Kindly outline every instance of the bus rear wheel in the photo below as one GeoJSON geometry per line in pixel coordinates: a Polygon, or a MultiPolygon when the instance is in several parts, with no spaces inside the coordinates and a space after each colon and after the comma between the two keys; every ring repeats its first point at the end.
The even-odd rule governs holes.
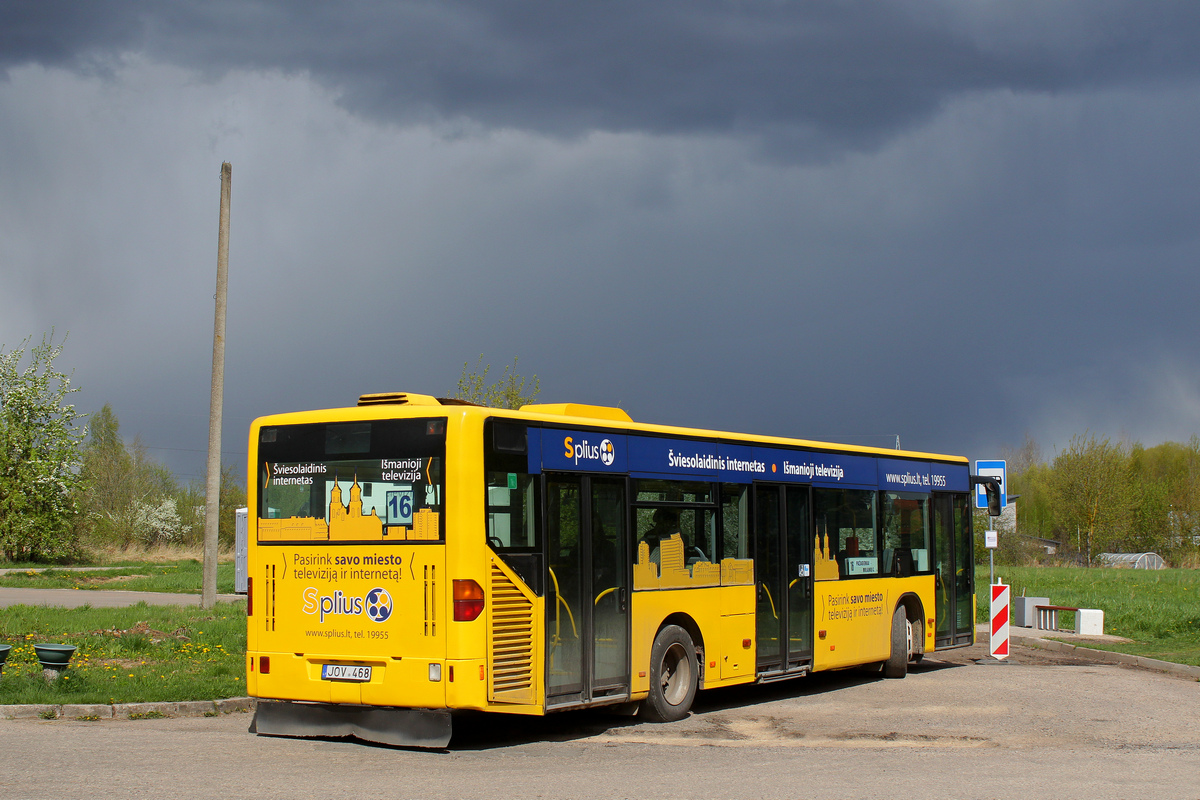
{"type": "Polygon", "coordinates": [[[890,644],[890,655],[883,667],[883,674],[885,678],[902,678],[906,677],[910,651],[909,638],[911,634],[905,608],[902,604],[896,608],[892,618],[890,644]]]}
{"type": "Polygon", "coordinates": [[[668,625],[661,629],[655,637],[651,653],[649,695],[642,705],[641,711],[647,719],[657,722],[671,722],[686,718],[696,694],[699,670],[693,641],[687,631],[677,625],[668,625]]]}

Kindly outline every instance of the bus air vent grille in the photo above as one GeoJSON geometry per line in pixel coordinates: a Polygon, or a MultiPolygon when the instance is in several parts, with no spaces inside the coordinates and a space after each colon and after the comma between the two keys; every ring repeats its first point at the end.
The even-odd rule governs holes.
{"type": "Polygon", "coordinates": [[[489,698],[492,702],[513,703],[534,703],[534,604],[521,588],[494,562],[491,569],[491,590],[489,594],[491,634],[489,649],[489,663],[491,680],[489,698]]]}
{"type": "Polygon", "coordinates": [[[262,594],[262,601],[264,630],[268,632],[275,632],[276,620],[275,589],[276,569],[274,564],[263,565],[265,571],[262,594]]]}
{"type": "Polygon", "coordinates": [[[366,394],[359,396],[357,406],[396,405],[438,406],[443,404],[439,399],[429,395],[425,395],[409,392],[389,392],[385,393],[366,394]]]}
{"type": "Polygon", "coordinates": [[[423,598],[424,622],[423,632],[425,636],[435,636],[437,632],[436,609],[437,588],[436,565],[425,564],[424,569],[423,598]]]}
{"type": "Polygon", "coordinates": [[[407,404],[407,393],[377,393],[375,394],[367,394],[360,396],[357,405],[362,406],[388,404],[407,404]]]}

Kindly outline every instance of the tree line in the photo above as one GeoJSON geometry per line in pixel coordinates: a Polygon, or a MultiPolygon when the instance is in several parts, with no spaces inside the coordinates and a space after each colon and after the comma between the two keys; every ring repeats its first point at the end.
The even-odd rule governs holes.
{"type": "MultiPolygon", "coordinates": [[[[1012,563],[1044,558],[1046,543],[1057,543],[1053,560],[1096,566],[1099,553],[1156,551],[1174,566],[1200,564],[1200,437],[1194,435],[1188,443],[1167,442],[1150,447],[1087,432],[1075,436],[1050,459],[1043,458],[1038,444],[1028,436],[1021,447],[1004,451],[1008,466],[1008,496],[1018,495],[1015,532],[1002,530],[997,560],[1012,563]]],[[[980,541],[976,552],[986,561],[987,555],[980,541]]]]}
{"type": "MultiPolygon", "coordinates": [[[[79,387],[54,365],[66,341],[55,343],[53,330],[36,345],[28,338],[12,351],[0,346],[0,554],[10,561],[49,561],[75,558],[87,547],[123,548],[164,544],[193,545],[203,542],[204,490],[200,483],[182,484],[166,467],[153,460],[138,438],[127,444],[120,434],[119,419],[108,404],[92,417],[90,430],[70,400],[79,387]]],[[[1094,565],[1100,552],[1157,552],[1175,565],[1200,566],[1200,436],[1185,444],[1168,442],[1150,447],[1087,433],[1077,435],[1051,459],[1045,459],[1031,437],[1020,447],[1006,451],[1009,497],[1019,496],[1016,531],[1002,531],[998,561],[1012,563],[1044,558],[1046,544],[1054,542],[1056,560],[1094,565]]],[[[541,387],[536,374],[527,380],[518,373],[516,359],[491,383],[481,355],[474,369],[466,362],[454,394],[461,400],[512,409],[535,400],[541,387]]],[[[231,467],[221,472],[219,537],[227,545],[233,541],[235,509],[245,503],[245,492],[231,467]]],[[[978,558],[987,561],[981,533],[991,524],[977,517],[978,558]]]]}
{"type": "MultiPolygon", "coordinates": [[[[119,435],[119,420],[107,403],[91,420],[88,437],[81,450],[80,479],[86,490],[80,499],[75,533],[81,542],[95,546],[125,549],[135,546],[175,545],[198,546],[203,544],[205,509],[205,488],[202,481],[180,482],[169,469],[148,456],[146,448],[136,436],[130,445],[119,435]]],[[[223,466],[220,481],[218,538],[220,546],[231,547],[234,539],[236,509],[245,505],[246,495],[233,466],[223,466]]]]}

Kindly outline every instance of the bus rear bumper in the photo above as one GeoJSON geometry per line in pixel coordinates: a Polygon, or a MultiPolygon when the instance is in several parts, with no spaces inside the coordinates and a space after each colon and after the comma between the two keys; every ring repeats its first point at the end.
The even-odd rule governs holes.
{"type": "Polygon", "coordinates": [[[406,747],[445,748],[451,739],[451,717],[449,711],[442,709],[417,709],[270,700],[260,700],[249,731],[261,735],[307,738],[324,737],[351,737],[370,742],[406,747]]]}

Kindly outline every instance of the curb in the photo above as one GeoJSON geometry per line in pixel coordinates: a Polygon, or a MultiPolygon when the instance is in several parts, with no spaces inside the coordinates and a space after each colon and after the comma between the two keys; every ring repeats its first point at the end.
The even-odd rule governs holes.
{"type": "Polygon", "coordinates": [[[1134,655],[1074,645],[1061,641],[1022,636],[1010,633],[1010,639],[1014,642],[1026,647],[1066,653],[1074,653],[1103,662],[1143,669],[1153,670],[1200,680],[1200,667],[1175,663],[1134,655]]]}
{"type": "Polygon", "coordinates": [[[90,721],[104,719],[147,719],[169,717],[205,717],[239,712],[243,713],[255,710],[258,699],[249,697],[240,697],[209,701],[155,702],[111,704],[64,704],[0,705],[0,719],[66,719],[90,721]]]}

